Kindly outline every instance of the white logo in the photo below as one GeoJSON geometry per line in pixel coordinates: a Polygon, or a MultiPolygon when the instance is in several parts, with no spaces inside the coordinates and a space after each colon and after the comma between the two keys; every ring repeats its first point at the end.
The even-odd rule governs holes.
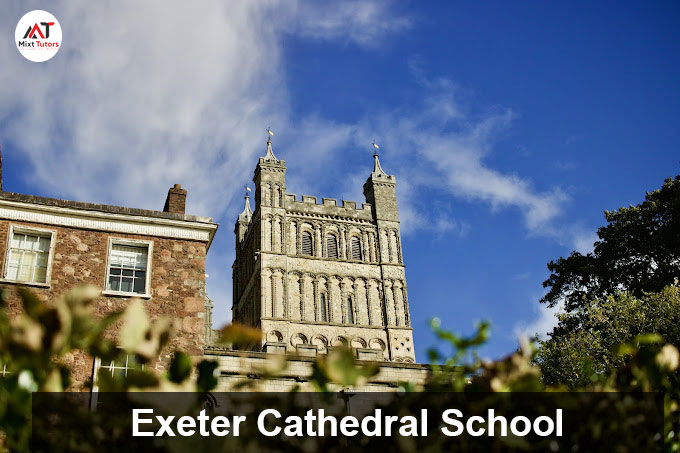
{"type": "Polygon", "coordinates": [[[43,62],[52,58],[58,51],[61,45],[62,37],[62,33],[60,25],[56,18],[48,12],[41,10],[33,10],[24,15],[18,22],[15,32],[15,39],[18,49],[23,56],[29,60],[35,62],[43,62]]]}

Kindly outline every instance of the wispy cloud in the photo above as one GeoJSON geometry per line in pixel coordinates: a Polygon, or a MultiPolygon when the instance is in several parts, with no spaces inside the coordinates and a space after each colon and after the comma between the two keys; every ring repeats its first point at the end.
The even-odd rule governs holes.
{"type": "Polygon", "coordinates": [[[580,134],[572,134],[568,136],[565,138],[564,143],[567,146],[571,145],[582,140],[583,136],[580,134]]]}
{"type": "Polygon", "coordinates": [[[290,4],[289,10],[292,14],[296,33],[310,38],[354,43],[364,47],[373,48],[383,43],[386,37],[412,27],[412,18],[398,13],[399,6],[396,2],[388,0],[374,1],[352,0],[340,2],[316,2],[312,0],[299,0],[290,4]]]}
{"type": "Polygon", "coordinates": [[[576,162],[570,161],[558,161],[554,163],[554,166],[557,170],[562,171],[570,171],[576,169],[578,166],[576,162]]]}
{"type": "Polygon", "coordinates": [[[526,280],[531,276],[531,272],[527,271],[528,272],[519,273],[512,275],[511,279],[514,280],[526,280]]]}
{"type": "Polygon", "coordinates": [[[533,313],[533,320],[529,322],[520,322],[516,324],[514,331],[515,335],[519,338],[533,338],[537,336],[541,339],[547,338],[547,334],[551,332],[558,323],[558,314],[563,311],[563,305],[559,304],[553,307],[549,307],[543,304],[538,304],[535,302],[540,296],[531,300],[531,305],[533,313]]]}

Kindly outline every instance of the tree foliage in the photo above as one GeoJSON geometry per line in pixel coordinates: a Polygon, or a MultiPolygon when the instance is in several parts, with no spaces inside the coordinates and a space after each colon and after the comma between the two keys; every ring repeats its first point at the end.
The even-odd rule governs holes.
{"type": "Polygon", "coordinates": [[[666,179],[661,189],[647,193],[643,202],[635,206],[623,207],[615,211],[605,211],[606,226],[599,228],[597,233],[599,238],[592,252],[585,255],[575,251],[568,257],[549,262],[548,267],[551,274],[542,286],[550,289],[540,301],[552,307],[563,301],[565,310],[569,313],[593,300],[600,300],[626,290],[636,297],[641,297],[644,292],[659,292],[680,276],[680,176],[666,179]]]}
{"type": "Polygon", "coordinates": [[[680,288],[676,284],[668,286],[658,293],[648,293],[639,298],[628,292],[608,296],[602,300],[590,301],[575,311],[560,315],[560,327],[554,331],[549,339],[539,342],[540,346],[534,362],[541,366],[544,382],[549,385],[563,384],[573,388],[589,385],[616,368],[625,366],[625,356],[618,353],[619,344],[628,343],[646,334],[656,334],[666,343],[680,347],[680,288]]]}

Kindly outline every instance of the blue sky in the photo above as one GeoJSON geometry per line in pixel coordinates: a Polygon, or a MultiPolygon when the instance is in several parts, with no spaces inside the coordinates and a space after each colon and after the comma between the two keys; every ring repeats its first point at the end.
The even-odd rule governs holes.
{"type": "Polygon", "coordinates": [[[274,150],[288,165],[288,192],[362,201],[361,186],[371,170],[372,139],[380,143],[382,168],[397,177],[408,288],[418,359],[425,360],[425,349],[434,342],[426,321],[437,315],[444,326],[466,334],[480,318],[492,321],[492,337],[481,353],[494,358],[514,350],[519,333],[545,332],[554,322],[554,314],[539,305],[547,262],[575,250],[588,251],[603,220],[602,211],[642,201],[645,191],[660,187],[664,178],[680,172],[680,6],[675,2],[405,2],[376,0],[342,2],[274,1],[202,2],[200,8],[185,2],[12,2],[3,8],[0,25],[6,40],[0,43],[0,139],[3,148],[4,190],[153,209],[162,208],[167,188],[178,181],[189,190],[188,212],[211,216],[221,224],[208,258],[208,293],[215,301],[215,321],[227,322],[230,316],[234,221],[242,205],[242,185],[250,182],[257,157],[264,154],[267,125],[276,131],[274,150]],[[18,19],[31,9],[45,9],[57,17],[63,29],[63,47],[52,61],[36,64],[22,58],[11,39],[18,19]]]}

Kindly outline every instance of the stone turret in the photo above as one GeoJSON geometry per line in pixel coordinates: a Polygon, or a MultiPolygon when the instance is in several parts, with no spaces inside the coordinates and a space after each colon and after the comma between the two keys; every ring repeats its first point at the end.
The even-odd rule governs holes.
{"type": "Polygon", "coordinates": [[[385,220],[398,222],[398,214],[396,196],[396,180],[395,176],[389,175],[383,170],[380,164],[379,157],[376,150],[373,156],[374,160],[374,167],[373,171],[363,186],[363,192],[367,202],[371,204],[373,208],[374,215],[377,220],[385,220]]]}
{"type": "Polygon", "coordinates": [[[243,240],[248,228],[250,222],[252,218],[253,213],[250,206],[250,200],[249,195],[250,189],[246,185],[246,190],[244,207],[243,211],[239,214],[237,222],[235,227],[235,231],[237,243],[237,249],[239,245],[243,240]]]}
{"type": "Polygon", "coordinates": [[[277,159],[273,152],[272,147],[271,134],[267,142],[267,148],[265,156],[260,158],[256,168],[253,180],[255,187],[255,211],[259,210],[262,206],[279,208],[282,204],[283,196],[285,192],[285,176],[286,170],[285,161],[277,159]]]}

